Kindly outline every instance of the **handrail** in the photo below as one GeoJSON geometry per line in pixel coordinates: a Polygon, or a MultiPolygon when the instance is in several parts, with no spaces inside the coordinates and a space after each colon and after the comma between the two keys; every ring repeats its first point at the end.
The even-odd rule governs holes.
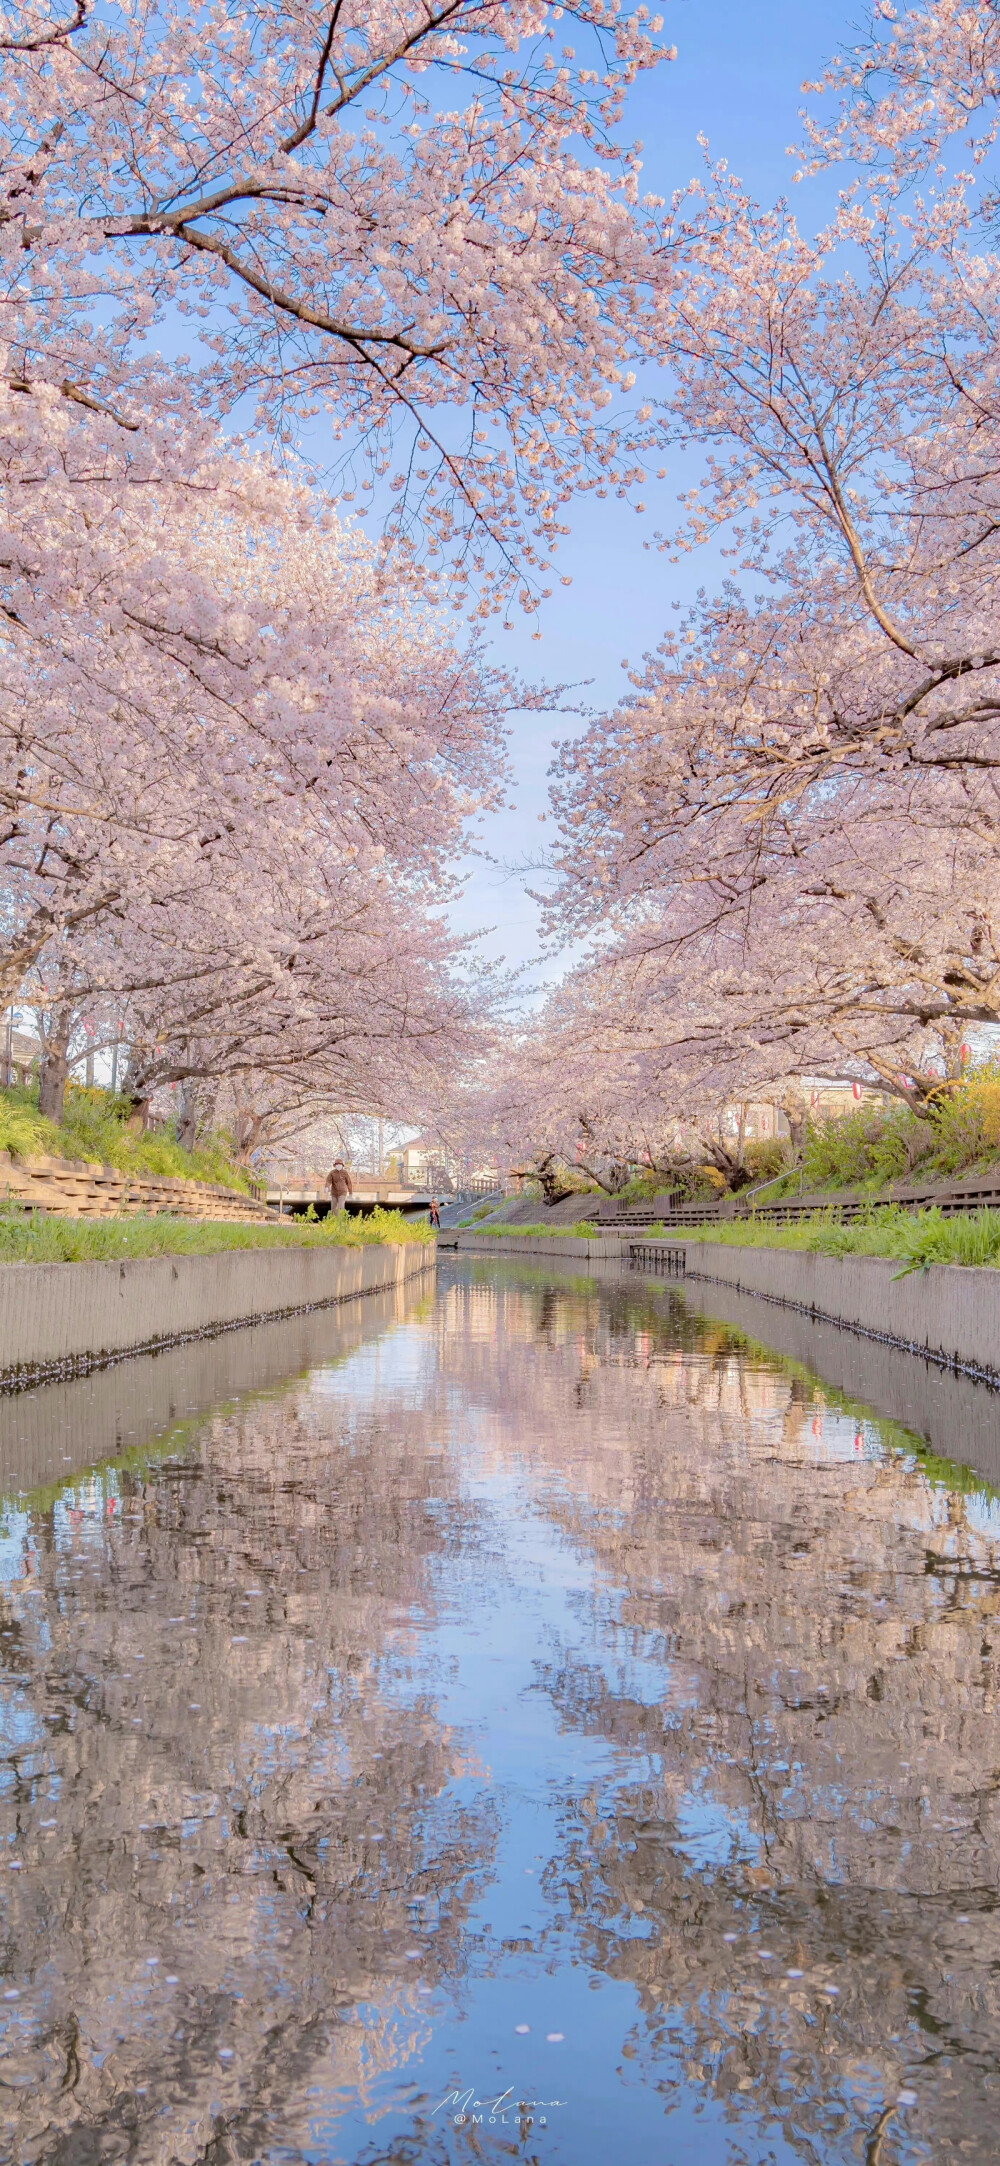
{"type": "MultiPolygon", "coordinates": [[[[738,1202],[751,1196],[754,1200],[768,1188],[787,1178],[794,1168],[786,1167],[783,1171],[764,1182],[738,1193],[734,1200],[738,1202]]],[[[799,1167],[799,1194],[801,1195],[804,1176],[804,1168],[799,1167]]]]}

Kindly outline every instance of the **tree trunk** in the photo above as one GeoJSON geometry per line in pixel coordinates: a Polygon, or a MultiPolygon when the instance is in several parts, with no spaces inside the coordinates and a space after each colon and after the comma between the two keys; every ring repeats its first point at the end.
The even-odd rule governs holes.
{"type": "Polygon", "coordinates": [[[238,1120],[235,1133],[235,1161],[240,1167],[250,1168],[255,1153],[260,1145],[266,1118],[264,1114],[246,1112],[238,1120]]]}
{"type": "Polygon", "coordinates": [[[195,1107],[184,1105],[177,1129],[177,1142],[185,1151],[192,1152],[196,1149],[198,1132],[197,1112],[195,1107]]]}
{"type": "Polygon", "coordinates": [[[573,1193],[572,1189],[558,1169],[558,1162],[549,1154],[541,1160],[533,1170],[542,1187],[543,1199],[546,1205],[551,1207],[573,1193]]]}
{"type": "Polygon", "coordinates": [[[182,1086],[181,1109],[177,1132],[177,1139],[182,1148],[192,1152],[196,1147],[200,1123],[199,1114],[198,1089],[196,1083],[190,1080],[182,1086]]]}
{"type": "Polygon", "coordinates": [[[42,1115],[57,1124],[61,1124],[64,1116],[65,1095],[68,1078],[68,1051],[71,1019],[58,1017],[46,1041],[40,1076],[39,1110],[42,1115]]]}
{"type": "Polygon", "coordinates": [[[741,1156],[739,1143],[734,1151],[720,1137],[703,1138],[707,1161],[723,1179],[729,1192],[736,1193],[750,1183],[752,1176],[741,1156]]]}
{"type": "Polygon", "coordinates": [[[809,1112],[803,1093],[789,1090],[780,1101],[780,1109],[788,1120],[790,1140],[795,1154],[800,1154],[804,1151],[807,1140],[809,1112]]]}

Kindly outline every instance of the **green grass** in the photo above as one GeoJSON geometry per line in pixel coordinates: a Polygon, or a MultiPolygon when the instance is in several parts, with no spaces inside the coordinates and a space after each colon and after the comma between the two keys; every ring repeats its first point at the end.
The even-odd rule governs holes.
{"type": "Polygon", "coordinates": [[[946,1217],[936,1208],[915,1212],[888,1205],[844,1226],[830,1213],[816,1211],[791,1226],[770,1226],[762,1219],[672,1229],[661,1227],[650,1229],[655,1236],[684,1243],[712,1241],[725,1245],[813,1252],[832,1256],[865,1255],[895,1259],[912,1269],[938,1264],[1000,1267],[1000,1211],[988,1209],[946,1217]]]}
{"type": "Polygon", "coordinates": [[[138,1134],[127,1129],[128,1103],[106,1091],[71,1085],[67,1091],[65,1119],[60,1126],[42,1117],[37,1108],[37,1089],[0,1088],[0,1147],[19,1159],[48,1156],[97,1162],[132,1174],[155,1174],[195,1179],[248,1192],[251,1184],[246,1169],[232,1163],[224,1136],[210,1137],[198,1151],[185,1151],[166,1127],[138,1134]]]}
{"type": "Polygon", "coordinates": [[[787,1193],[837,1191],[847,1187],[866,1190],[874,1197],[892,1182],[937,1182],[988,1171],[996,1175],[1000,1150],[1000,1067],[992,1062],[973,1071],[956,1084],[941,1087],[918,1114],[905,1105],[860,1104],[848,1113],[809,1122],[802,1164],[790,1166],[783,1180],[768,1189],[771,1201],[787,1193]]]}
{"type": "Polygon", "coordinates": [[[356,1247],[385,1242],[430,1242],[433,1237],[427,1222],[407,1219],[397,1211],[376,1210],[368,1216],[349,1217],[340,1213],[312,1225],[300,1220],[291,1225],[206,1223],[162,1216],[88,1220],[25,1216],[13,1211],[0,1213],[0,1263],[41,1262],[113,1261],[170,1255],[200,1255],[245,1250],[335,1246],[356,1247]]]}
{"type": "Polygon", "coordinates": [[[475,1229],[490,1238],[509,1238],[513,1239],[529,1237],[560,1238],[585,1238],[592,1239],[598,1236],[600,1229],[591,1221],[581,1221],[569,1226],[550,1227],[543,1223],[490,1226],[475,1229]]]}

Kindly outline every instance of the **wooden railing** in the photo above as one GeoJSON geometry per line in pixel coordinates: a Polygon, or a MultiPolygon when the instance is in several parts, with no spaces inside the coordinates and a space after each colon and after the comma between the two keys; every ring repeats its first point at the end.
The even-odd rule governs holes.
{"type": "Polygon", "coordinates": [[[258,1194],[247,1194],[221,1186],[179,1177],[128,1173],[101,1164],[50,1157],[18,1159],[0,1150],[0,1199],[17,1203],[30,1210],[66,1217],[79,1218],[167,1214],[195,1219],[237,1222],[270,1221],[276,1216],[258,1194]]]}
{"type": "Polygon", "coordinates": [[[612,1208],[602,1203],[597,1214],[599,1222],[623,1233],[656,1223],[669,1229],[746,1219],[778,1226],[793,1223],[822,1210],[845,1224],[865,1215],[873,1208],[890,1204],[916,1211],[936,1206],[946,1217],[986,1208],[1000,1208],[1000,1168],[975,1177],[938,1184],[913,1180],[890,1184],[874,1195],[869,1191],[848,1189],[801,1194],[776,1201],[756,1200],[757,1192],[750,1189],[716,1200],[676,1202],[669,1194],[636,1204],[617,1202],[612,1208]]]}

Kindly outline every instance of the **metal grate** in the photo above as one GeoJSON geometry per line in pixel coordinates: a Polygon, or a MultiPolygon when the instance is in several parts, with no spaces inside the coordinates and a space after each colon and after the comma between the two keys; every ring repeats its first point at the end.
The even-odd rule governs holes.
{"type": "Polygon", "coordinates": [[[639,1242],[633,1241],[628,1244],[630,1266],[636,1268],[659,1271],[669,1276],[684,1276],[686,1271],[686,1247],[660,1242],[639,1242]]]}

